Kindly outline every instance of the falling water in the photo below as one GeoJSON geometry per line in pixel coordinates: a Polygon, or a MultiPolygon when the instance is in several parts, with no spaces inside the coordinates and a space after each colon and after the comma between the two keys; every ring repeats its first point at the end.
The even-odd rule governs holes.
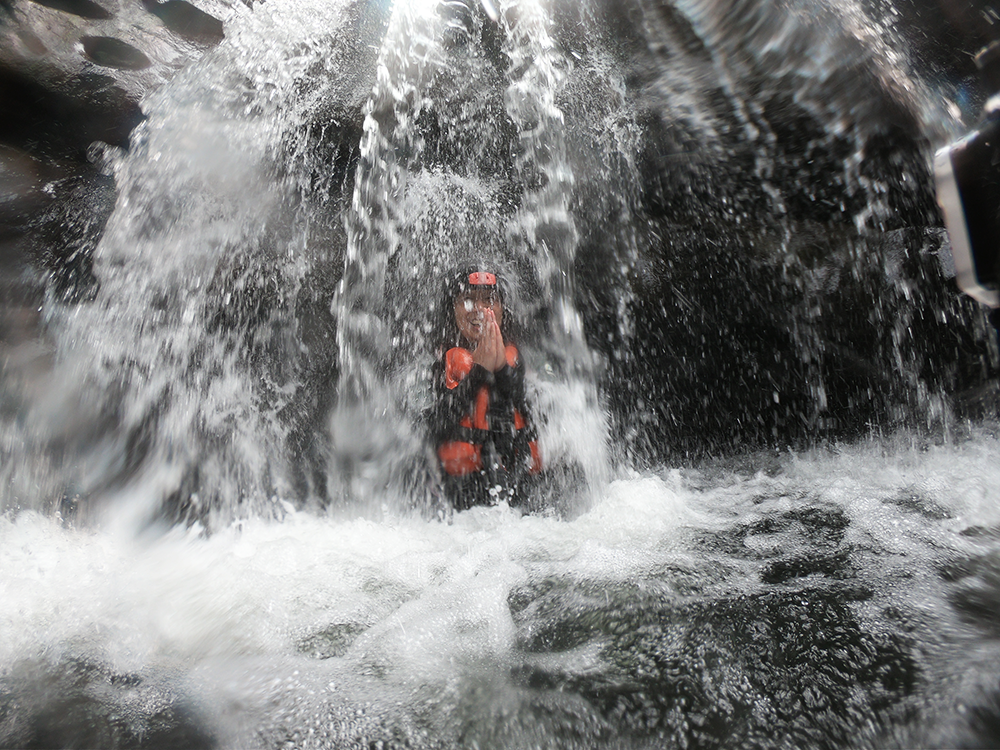
{"type": "MultiPolygon", "coordinates": [[[[333,419],[333,439],[340,477],[351,481],[354,499],[385,499],[387,488],[399,482],[412,497],[414,479],[426,481],[419,464],[423,440],[410,429],[429,397],[430,361],[435,351],[442,281],[472,260],[495,265],[512,284],[507,313],[542,323],[540,335],[524,349],[537,355],[535,368],[548,374],[542,410],[565,435],[571,419],[587,431],[569,449],[595,482],[602,476],[606,461],[592,361],[576,304],[574,265],[577,237],[569,206],[574,183],[561,113],[554,101],[568,63],[549,35],[548,9],[534,3],[501,4],[496,22],[477,7],[458,3],[402,4],[392,18],[380,53],[374,90],[368,105],[351,210],[347,213],[347,259],[336,302],[341,369],[340,402],[333,419]],[[432,126],[449,131],[428,145],[432,126]],[[476,44],[476,39],[503,38],[503,44],[476,44]]],[[[552,464],[569,451],[544,429],[541,443],[552,464]]]]}
{"type": "MultiPolygon", "coordinates": [[[[94,260],[101,287],[94,304],[68,308],[53,300],[45,308],[56,361],[41,397],[30,404],[26,419],[11,426],[34,450],[12,456],[7,504],[86,515],[112,504],[111,516],[141,526],[160,516],[203,521],[216,512],[223,524],[235,515],[284,513],[278,500],[296,493],[287,449],[296,427],[285,415],[318,398],[309,381],[321,376],[312,360],[325,361],[315,339],[325,334],[323,319],[309,319],[307,284],[327,284],[322,277],[341,263],[334,220],[344,159],[337,149],[312,153],[313,129],[336,131],[365,97],[371,81],[360,72],[370,56],[366,46],[377,39],[382,22],[372,10],[360,13],[344,4],[318,3],[314,9],[274,6],[248,17],[229,43],[195,69],[188,69],[147,104],[150,114],[129,154],[98,153],[120,187],[117,205],[94,260]],[[318,179],[308,170],[319,157],[329,160],[318,179]]],[[[332,384],[336,373],[327,360],[325,378],[332,384]]]]}
{"type": "Polygon", "coordinates": [[[117,184],[117,205],[93,260],[99,287],[91,303],[46,299],[37,370],[5,363],[0,382],[0,746],[303,748],[957,747],[996,744],[1000,701],[996,611],[1000,596],[1000,444],[994,419],[972,412],[964,390],[996,380],[1000,359],[981,312],[947,288],[946,248],[926,186],[929,145],[962,129],[945,100],[950,88],[915,71],[888,14],[850,2],[463,2],[357,3],[346,0],[272,0],[235,14],[222,44],[150,97],[128,153],[95,144],[93,156],[117,184]],[[544,454],[556,478],[548,511],[523,515],[502,504],[449,515],[441,505],[420,419],[428,405],[441,277],[465,261],[488,259],[508,278],[544,454]]]}

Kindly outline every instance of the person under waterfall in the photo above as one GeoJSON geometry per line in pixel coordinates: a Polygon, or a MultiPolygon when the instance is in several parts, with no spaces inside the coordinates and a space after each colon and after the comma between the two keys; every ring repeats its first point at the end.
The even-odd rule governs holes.
{"type": "Polygon", "coordinates": [[[521,504],[533,477],[542,470],[542,462],[525,397],[524,368],[518,349],[509,339],[502,282],[495,272],[468,267],[447,281],[442,310],[444,340],[434,366],[435,405],[430,416],[430,434],[442,473],[445,496],[454,508],[461,511],[476,505],[494,505],[503,500],[514,506],[521,504]]]}

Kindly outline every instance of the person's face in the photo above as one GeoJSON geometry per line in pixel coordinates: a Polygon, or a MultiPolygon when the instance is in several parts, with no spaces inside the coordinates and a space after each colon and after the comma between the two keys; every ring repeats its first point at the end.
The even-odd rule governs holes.
{"type": "Polygon", "coordinates": [[[478,342],[484,330],[487,310],[492,310],[498,325],[502,325],[503,308],[499,296],[495,290],[480,289],[467,291],[457,296],[454,303],[454,313],[457,326],[463,337],[472,342],[478,342]]]}

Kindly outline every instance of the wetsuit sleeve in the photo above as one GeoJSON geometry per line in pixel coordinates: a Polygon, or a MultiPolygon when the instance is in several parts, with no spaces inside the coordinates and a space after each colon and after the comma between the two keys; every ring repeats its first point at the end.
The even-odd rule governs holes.
{"type": "Polygon", "coordinates": [[[537,443],[537,432],[531,418],[527,402],[524,378],[524,369],[517,348],[510,344],[506,348],[506,366],[494,374],[494,392],[496,412],[500,414],[513,414],[512,432],[513,448],[519,455],[530,458],[527,470],[529,474],[535,474],[542,470],[542,462],[537,443]]]}
{"type": "Polygon", "coordinates": [[[535,436],[535,431],[531,421],[526,396],[523,365],[516,347],[509,344],[506,348],[506,365],[500,370],[493,374],[494,382],[494,393],[496,412],[502,414],[512,414],[516,412],[524,422],[515,426],[520,437],[533,440],[535,436]]]}
{"type": "Polygon", "coordinates": [[[498,405],[510,406],[525,412],[525,401],[524,370],[516,347],[509,344],[506,348],[506,364],[502,369],[493,374],[495,386],[494,390],[498,405]]]}

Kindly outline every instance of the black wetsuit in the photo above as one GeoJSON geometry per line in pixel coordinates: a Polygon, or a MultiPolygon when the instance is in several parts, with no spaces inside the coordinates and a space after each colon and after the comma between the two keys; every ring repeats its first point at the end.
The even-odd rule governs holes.
{"type": "Polygon", "coordinates": [[[430,433],[442,471],[445,495],[455,508],[461,510],[477,505],[492,505],[504,500],[515,506],[522,501],[528,478],[542,469],[534,431],[529,422],[525,396],[524,371],[516,346],[508,345],[505,352],[507,364],[495,373],[475,363],[467,350],[457,347],[450,349],[434,367],[436,404],[431,416],[430,433]]]}

